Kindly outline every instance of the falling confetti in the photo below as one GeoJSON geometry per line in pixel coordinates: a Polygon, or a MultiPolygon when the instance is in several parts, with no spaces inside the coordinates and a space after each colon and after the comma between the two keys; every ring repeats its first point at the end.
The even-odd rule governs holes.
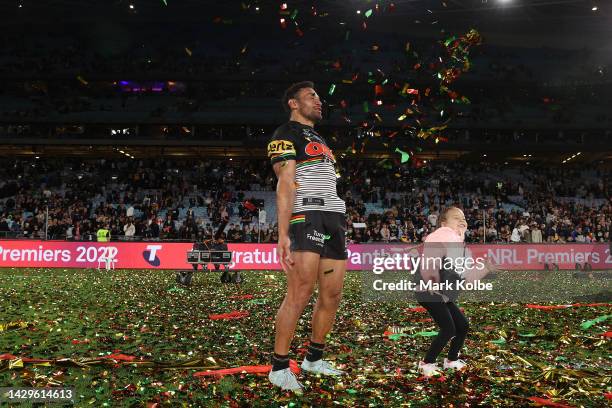
{"type": "Polygon", "coordinates": [[[410,157],[409,153],[403,151],[396,147],[395,152],[400,154],[401,156],[401,162],[402,164],[407,162],[408,160],[409,162],[410,157]]]}

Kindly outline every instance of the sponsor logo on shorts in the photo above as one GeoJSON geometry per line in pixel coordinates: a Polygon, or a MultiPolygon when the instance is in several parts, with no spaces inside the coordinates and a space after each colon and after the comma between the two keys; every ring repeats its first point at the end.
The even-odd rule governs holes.
{"type": "Polygon", "coordinates": [[[322,233],[320,233],[315,230],[314,229],[312,234],[309,234],[311,233],[306,234],[307,240],[308,239],[317,243],[317,244],[322,246],[326,240],[330,239],[331,237],[330,235],[326,235],[322,233]]]}

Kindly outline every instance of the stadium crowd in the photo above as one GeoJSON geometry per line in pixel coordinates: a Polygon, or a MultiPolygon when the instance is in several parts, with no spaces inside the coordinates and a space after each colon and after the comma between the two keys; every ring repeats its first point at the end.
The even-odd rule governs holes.
{"type": "MultiPolygon", "coordinates": [[[[94,240],[99,227],[108,227],[113,240],[158,239],[203,240],[221,234],[229,242],[276,242],[278,235],[274,214],[269,214],[261,225],[258,221],[259,209],[274,211],[275,176],[266,161],[236,159],[197,161],[156,159],[150,160],[75,160],[34,159],[5,161],[0,170],[0,237],[45,238],[45,232],[50,239],[94,240]],[[253,196],[267,191],[268,203],[253,196]]],[[[610,189],[610,171],[577,165],[565,167],[542,167],[491,163],[471,164],[460,162],[430,162],[419,168],[399,165],[393,161],[343,160],[339,172],[338,192],[347,202],[347,239],[351,242],[421,242],[436,224],[441,208],[454,204],[464,209],[468,223],[467,240],[471,242],[609,242],[612,213],[610,189]]]]}

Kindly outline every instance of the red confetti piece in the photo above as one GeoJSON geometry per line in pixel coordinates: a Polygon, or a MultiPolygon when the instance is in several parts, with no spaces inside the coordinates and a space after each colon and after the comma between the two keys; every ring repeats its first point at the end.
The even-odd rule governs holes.
{"type": "Polygon", "coordinates": [[[384,91],[382,85],[375,85],[374,89],[376,97],[377,96],[382,95],[384,91]]]}
{"type": "Polygon", "coordinates": [[[529,397],[528,400],[530,400],[542,406],[545,406],[559,408],[572,408],[574,407],[565,404],[557,403],[551,400],[546,398],[534,397],[529,397]]]}
{"type": "Polygon", "coordinates": [[[418,382],[425,381],[431,381],[444,382],[446,381],[446,377],[442,375],[443,376],[435,377],[428,377],[422,376],[417,378],[415,381],[420,381],[418,382]]]}
{"type": "Polygon", "coordinates": [[[52,362],[53,360],[44,359],[24,358],[18,357],[8,353],[6,353],[0,355],[0,361],[3,360],[9,360],[22,359],[24,363],[29,363],[27,362],[33,363],[37,363],[52,362]]]}
{"type": "Polygon", "coordinates": [[[214,320],[236,319],[237,319],[249,316],[249,312],[247,311],[232,311],[232,312],[221,314],[213,315],[209,315],[209,319],[214,320]]]}
{"type": "Polygon", "coordinates": [[[417,313],[426,312],[426,309],[423,307],[414,307],[412,308],[408,308],[404,310],[407,312],[415,312],[417,313]]]}
{"type": "Polygon", "coordinates": [[[544,305],[528,304],[524,307],[535,309],[544,310],[548,310],[563,309],[571,307],[607,307],[612,306],[612,304],[608,303],[591,303],[589,304],[579,303],[568,305],[544,305]]]}
{"type": "Polygon", "coordinates": [[[137,358],[134,356],[130,356],[122,354],[113,354],[106,356],[100,358],[107,359],[113,359],[119,361],[126,361],[130,362],[135,360],[137,358]]]}
{"type": "Polygon", "coordinates": [[[612,392],[606,392],[608,393],[604,393],[604,397],[607,399],[612,399],[612,392]]]}
{"type": "MultiPolygon", "coordinates": [[[[245,373],[254,374],[266,374],[271,370],[272,366],[270,365],[253,365],[251,366],[243,366],[232,368],[226,369],[212,370],[194,373],[194,377],[217,376],[229,375],[245,373]]],[[[292,372],[299,374],[301,370],[295,360],[290,360],[290,367],[292,372]]]]}
{"type": "Polygon", "coordinates": [[[254,295],[250,294],[247,294],[243,295],[235,295],[228,298],[230,299],[253,299],[254,297],[254,295]]]}
{"type": "Polygon", "coordinates": [[[542,305],[528,304],[524,307],[528,308],[542,310],[549,310],[564,309],[570,307],[569,305],[542,305]]]}
{"type": "Polygon", "coordinates": [[[612,331],[608,331],[606,332],[601,334],[603,337],[608,338],[612,338],[612,331]]]}

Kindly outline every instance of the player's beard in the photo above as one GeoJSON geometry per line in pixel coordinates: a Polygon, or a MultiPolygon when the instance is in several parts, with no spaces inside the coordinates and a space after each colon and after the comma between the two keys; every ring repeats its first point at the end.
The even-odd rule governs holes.
{"type": "Polygon", "coordinates": [[[306,117],[314,123],[317,123],[321,121],[322,119],[322,112],[321,114],[315,110],[314,109],[307,115],[305,115],[306,117]]]}

